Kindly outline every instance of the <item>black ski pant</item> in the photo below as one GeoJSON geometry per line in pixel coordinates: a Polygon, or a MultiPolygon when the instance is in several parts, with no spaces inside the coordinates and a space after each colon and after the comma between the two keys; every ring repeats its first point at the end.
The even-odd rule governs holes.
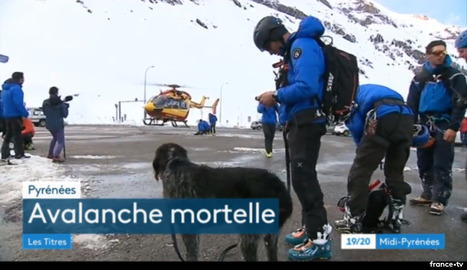
{"type": "Polygon", "coordinates": [[[212,123],[214,124],[211,124],[211,133],[214,134],[216,133],[216,124],[212,123]]]}
{"type": "Polygon", "coordinates": [[[0,131],[2,138],[6,133],[6,127],[5,120],[4,118],[0,118],[0,131]]]}
{"type": "Polygon", "coordinates": [[[349,172],[347,188],[349,196],[348,206],[352,216],[360,216],[365,213],[368,204],[369,188],[368,188],[372,175],[379,165],[381,161],[385,158],[384,169],[385,181],[390,191],[392,198],[400,200],[402,204],[405,204],[407,194],[411,193],[411,186],[404,181],[403,171],[410,154],[410,150],[413,134],[413,116],[409,115],[402,115],[398,113],[393,113],[379,118],[375,135],[370,137],[364,136],[360,142],[357,149],[355,158],[349,172]]]}
{"type": "Polygon", "coordinates": [[[24,155],[24,146],[21,133],[22,129],[22,117],[18,117],[16,118],[5,118],[6,132],[3,142],[1,150],[1,158],[4,159],[8,158],[10,156],[10,152],[9,143],[13,141],[14,145],[15,157],[20,157],[24,155]]]}
{"type": "Polygon", "coordinates": [[[271,124],[263,123],[262,126],[263,131],[265,139],[265,149],[267,153],[271,153],[273,150],[273,141],[275,136],[276,126],[275,124],[271,124]]]}
{"type": "Polygon", "coordinates": [[[323,232],[323,226],[327,224],[327,213],[324,207],[323,194],[317,178],[316,166],[319,154],[321,143],[321,138],[326,132],[326,123],[314,123],[315,114],[315,110],[308,109],[298,113],[290,120],[289,125],[288,141],[291,166],[292,185],[302,207],[302,221],[306,228],[308,237],[313,240],[318,238],[316,233],[323,232]]]}
{"type": "Polygon", "coordinates": [[[419,171],[419,175],[422,182],[423,193],[420,197],[441,203],[445,206],[448,205],[451,195],[453,186],[452,181],[452,167],[455,155],[454,148],[454,143],[446,142],[443,138],[444,132],[448,127],[450,123],[445,121],[436,123],[437,130],[432,135],[435,139],[435,145],[428,148],[417,148],[417,163],[419,171]]]}
{"type": "Polygon", "coordinates": [[[35,136],[31,133],[26,133],[28,134],[22,134],[23,142],[25,146],[29,144],[32,144],[33,143],[32,138],[35,136]]]}

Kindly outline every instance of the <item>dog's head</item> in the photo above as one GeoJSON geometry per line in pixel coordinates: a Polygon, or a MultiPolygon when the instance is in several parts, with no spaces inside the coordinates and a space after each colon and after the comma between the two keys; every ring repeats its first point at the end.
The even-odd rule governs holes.
{"type": "Polygon", "coordinates": [[[159,174],[165,170],[168,163],[175,158],[182,158],[187,159],[187,151],[181,146],[177,144],[173,143],[166,143],[161,145],[157,148],[155,153],[155,157],[153,161],[153,167],[155,174],[155,179],[159,181],[159,174]]]}

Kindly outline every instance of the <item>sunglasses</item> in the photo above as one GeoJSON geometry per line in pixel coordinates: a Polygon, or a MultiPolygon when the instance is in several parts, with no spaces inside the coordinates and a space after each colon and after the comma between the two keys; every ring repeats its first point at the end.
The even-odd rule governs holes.
{"type": "Polygon", "coordinates": [[[431,54],[435,56],[444,56],[448,53],[445,51],[433,51],[431,54]]]}

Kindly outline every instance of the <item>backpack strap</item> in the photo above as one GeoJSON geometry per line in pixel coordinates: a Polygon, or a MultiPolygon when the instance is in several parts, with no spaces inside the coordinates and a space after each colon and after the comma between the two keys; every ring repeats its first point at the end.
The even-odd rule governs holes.
{"type": "MultiPolygon", "coordinates": [[[[462,73],[457,71],[449,76],[448,75],[449,73],[442,77],[443,81],[444,84],[446,88],[451,94],[451,95],[454,93],[456,95],[457,99],[465,98],[453,87],[452,86],[452,82],[455,77],[460,76],[466,76],[462,73]]],[[[450,73],[452,73],[451,71],[450,73]]]]}
{"type": "MultiPolygon", "coordinates": [[[[456,89],[452,87],[452,81],[455,77],[460,76],[465,76],[464,74],[454,69],[450,68],[446,68],[441,74],[440,72],[440,77],[446,89],[452,95],[450,96],[456,95],[457,100],[458,99],[463,97],[462,96],[456,89]]],[[[418,87],[420,91],[423,91],[426,85],[426,83],[430,81],[435,82],[435,81],[432,74],[430,73],[425,69],[423,69],[420,73],[415,76],[414,81],[418,82],[419,83],[418,87]]]]}
{"type": "Polygon", "coordinates": [[[406,105],[406,104],[403,100],[390,98],[384,98],[377,101],[373,104],[373,108],[376,109],[380,106],[384,104],[395,105],[406,105]]]}

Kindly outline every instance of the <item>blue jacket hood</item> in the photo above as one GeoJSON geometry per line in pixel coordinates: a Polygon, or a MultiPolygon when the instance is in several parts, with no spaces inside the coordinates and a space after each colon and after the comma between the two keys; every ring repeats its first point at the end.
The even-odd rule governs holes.
{"type": "MultiPolygon", "coordinates": [[[[295,39],[300,38],[308,37],[311,38],[317,38],[321,37],[324,33],[325,29],[321,21],[315,17],[311,16],[304,18],[301,22],[300,22],[298,30],[290,35],[287,41],[288,44],[291,44],[295,39]]],[[[282,54],[283,55],[284,55],[286,51],[288,46],[284,46],[284,50],[282,54]]]]}
{"type": "Polygon", "coordinates": [[[16,82],[10,78],[11,79],[6,80],[3,84],[2,86],[2,90],[8,90],[12,88],[14,86],[18,85],[20,84],[16,82]]]}
{"type": "Polygon", "coordinates": [[[295,34],[296,38],[305,37],[318,37],[322,36],[325,30],[324,26],[323,25],[320,20],[314,17],[310,16],[301,21],[301,22],[298,29],[295,34]]]}

